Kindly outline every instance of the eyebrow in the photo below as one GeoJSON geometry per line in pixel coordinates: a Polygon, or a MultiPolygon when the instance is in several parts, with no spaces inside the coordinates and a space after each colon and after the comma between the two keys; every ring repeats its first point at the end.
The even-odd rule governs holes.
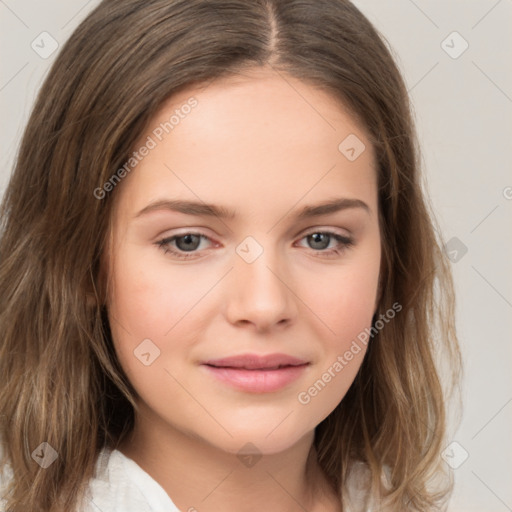
{"type": "MultiPolygon", "coordinates": [[[[237,212],[222,206],[200,202],[183,200],[163,199],[152,202],[136,214],[135,218],[140,217],[153,211],[168,210],[184,214],[198,216],[214,216],[223,219],[233,219],[237,217],[237,212]]],[[[368,205],[360,199],[352,198],[338,198],[315,205],[304,206],[295,216],[296,220],[301,220],[333,213],[344,210],[357,208],[361,208],[369,214],[371,211],[368,205]]]]}

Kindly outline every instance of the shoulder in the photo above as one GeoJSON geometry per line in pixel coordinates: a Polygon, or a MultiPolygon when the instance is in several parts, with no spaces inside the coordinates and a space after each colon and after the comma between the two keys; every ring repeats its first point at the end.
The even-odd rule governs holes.
{"type": "Polygon", "coordinates": [[[99,454],[96,464],[94,477],[90,481],[86,493],[86,508],[79,512],[96,512],[100,510],[107,512],[179,512],[163,488],[147,473],[131,459],[127,457],[120,451],[104,448],[99,454]]]}
{"type": "MultiPolygon", "coordinates": [[[[0,469],[0,512],[5,512],[6,506],[6,501],[4,498],[6,494],[9,485],[13,477],[12,469],[10,465],[6,463],[0,469]]],[[[0,441],[0,463],[3,459],[4,455],[2,445],[0,441]]]]}
{"type": "MultiPolygon", "coordinates": [[[[96,461],[94,476],[87,483],[83,505],[78,512],[127,512],[180,512],[162,487],[138,465],[119,451],[103,448],[96,461]]],[[[13,475],[10,465],[6,464],[0,470],[0,512],[6,512],[6,501],[4,497],[13,475]]],[[[0,445],[0,461],[3,454],[0,445]]]]}
{"type": "MultiPolygon", "coordinates": [[[[367,465],[363,462],[355,461],[352,464],[347,475],[346,482],[346,492],[343,499],[345,508],[350,512],[392,512],[386,508],[382,509],[382,503],[376,503],[375,498],[371,496],[370,491],[372,477],[371,472],[367,465]]],[[[389,487],[389,476],[390,472],[388,467],[384,467],[381,476],[381,481],[384,488],[389,487]]]]}

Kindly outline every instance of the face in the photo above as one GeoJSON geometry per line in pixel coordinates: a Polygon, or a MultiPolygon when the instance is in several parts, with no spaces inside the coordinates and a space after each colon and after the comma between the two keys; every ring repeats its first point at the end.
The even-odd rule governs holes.
{"type": "Polygon", "coordinates": [[[164,425],[164,430],[184,432],[233,454],[250,441],[263,453],[276,453],[295,444],[331,413],[347,392],[362,362],[367,347],[354,339],[369,326],[376,308],[381,251],[378,218],[377,179],[373,151],[363,130],[331,96],[298,80],[261,70],[181,92],[164,105],[140,140],[136,165],[117,186],[112,237],[107,260],[111,288],[107,305],[115,349],[122,366],[140,398],[147,425],[164,425]]]}

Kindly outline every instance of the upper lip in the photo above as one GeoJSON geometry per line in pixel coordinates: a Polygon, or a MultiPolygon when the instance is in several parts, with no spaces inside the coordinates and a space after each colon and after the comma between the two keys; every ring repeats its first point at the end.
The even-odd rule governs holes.
{"type": "Polygon", "coordinates": [[[276,369],[283,366],[299,366],[309,363],[306,361],[286,354],[277,353],[266,355],[250,354],[244,354],[218,359],[213,359],[203,362],[202,364],[211,366],[237,368],[253,370],[263,370],[276,369]]]}

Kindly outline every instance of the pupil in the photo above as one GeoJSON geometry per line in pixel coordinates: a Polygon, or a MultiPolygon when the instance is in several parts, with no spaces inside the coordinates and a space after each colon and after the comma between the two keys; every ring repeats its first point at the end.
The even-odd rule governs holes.
{"type": "Polygon", "coordinates": [[[313,248],[320,249],[325,249],[328,245],[328,237],[330,236],[324,233],[315,233],[311,235],[308,236],[312,239],[313,244],[313,248]],[[315,244],[320,244],[320,246],[315,247],[315,244]],[[322,243],[322,238],[324,238],[324,240],[322,243]]]}
{"type": "Polygon", "coordinates": [[[191,234],[188,234],[183,236],[176,239],[176,243],[179,249],[181,250],[188,251],[192,250],[197,249],[198,241],[199,236],[191,234]],[[197,243],[194,244],[193,236],[194,237],[196,238],[195,242],[197,243]],[[181,241],[185,241],[185,243],[180,243],[181,241]]]}

